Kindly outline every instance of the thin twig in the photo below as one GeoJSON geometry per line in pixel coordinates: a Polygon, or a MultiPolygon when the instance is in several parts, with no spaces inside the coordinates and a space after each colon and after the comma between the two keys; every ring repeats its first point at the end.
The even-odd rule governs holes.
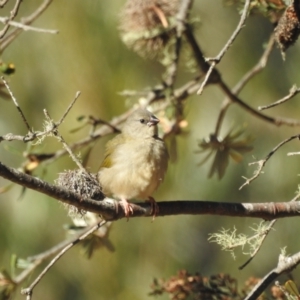
{"type": "Polygon", "coordinates": [[[198,95],[201,95],[204,89],[204,88],[208,81],[217,63],[215,62],[217,61],[213,61],[210,65],[210,67],[206,74],[204,79],[198,91],[197,92],[198,95]]]}
{"type": "MultiPolygon", "coordinates": [[[[237,104],[247,111],[251,114],[265,121],[273,124],[279,126],[283,125],[292,126],[300,126],[300,121],[298,120],[289,119],[278,117],[270,117],[265,115],[254,109],[241,100],[227,85],[222,79],[219,72],[216,68],[213,69],[211,77],[209,79],[209,83],[218,84],[230,101],[237,104]]],[[[201,50],[191,31],[187,25],[187,30],[185,31],[187,39],[192,48],[195,57],[199,67],[202,72],[208,72],[209,68],[209,64],[203,59],[203,55],[201,50]]],[[[201,78],[199,75],[192,80],[184,85],[176,91],[174,91],[174,96],[183,100],[190,96],[193,91],[195,92],[200,89],[201,84],[199,82],[201,78]]],[[[269,55],[274,45],[274,38],[275,37],[271,36],[265,53],[266,57],[263,57],[261,61],[261,66],[257,67],[258,71],[264,65],[264,61],[269,55]]],[[[152,99],[152,101],[161,100],[165,97],[162,92],[156,96],[157,97],[152,99]]],[[[240,84],[243,85],[243,81],[248,81],[247,76],[251,77],[253,75],[249,72],[242,80],[240,84]]],[[[226,106],[230,105],[225,102],[224,107],[226,111],[226,106]]],[[[174,101],[171,97],[170,101],[174,101]]],[[[254,70],[255,75],[256,70],[254,70]]]]}
{"type": "MultiPolygon", "coordinates": [[[[185,36],[187,41],[192,49],[195,58],[200,71],[201,71],[206,74],[209,69],[210,65],[205,60],[203,54],[203,52],[200,47],[193,33],[193,31],[191,25],[187,24],[186,25],[185,36]]],[[[220,79],[220,75],[217,70],[213,69],[213,81],[211,77],[209,82],[218,82],[220,79]]]]}
{"type": "Polygon", "coordinates": [[[239,94],[242,89],[251,79],[265,68],[267,64],[269,57],[271,53],[274,48],[275,43],[275,39],[274,34],[271,34],[268,41],[264,51],[262,55],[257,64],[246,73],[239,81],[235,86],[232,91],[236,94],[239,94]]]}
{"type": "Polygon", "coordinates": [[[269,105],[261,106],[258,107],[259,110],[263,110],[271,108],[282,104],[283,103],[287,102],[289,100],[299,93],[300,93],[300,88],[297,88],[296,84],[295,86],[294,84],[290,90],[288,95],[273,103],[269,105]]]}
{"type": "MultiPolygon", "coordinates": [[[[282,123],[280,122],[284,120],[283,119],[275,118],[261,113],[253,108],[249,105],[242,101],[237,95],[233,93],[227,85],[222,81],[221,80],[218,84],[219,86],[231,101],[237,104],[245,110],[251,114],[265,121],[272,123],[276,125],[281,125],[282,123]]],[[[300,121],[296,121],[296,122],[300,125],[300,121]]],[[[288,123],[287,119],[286,121],[286,125],[288,123]]]]}
{"type": "Polygon", "coordinates": [[[113,125],[109,122],[99,118],[95,118],[94,116],[88,116],[89,122],[94,127],[98,126],[99,124],[103,125],[107,125],[110,129],[111,128],[114,133],[120,133],[121,131],[117,127],[113,125]]]}
{"type": "Polygon", "coordinates": [[[27,128],[30,133],[34,133],[33,132],[24,114],[19,105],[10,88],[7,82],[2,75],[1,79],[6,87],[15,105],[21,116],[23,121],[25,124],[27,128]]]}
{"type": "MultiPolygon", "coordinates": [[[[40,16],[49,6],[52,2],[54,0],[44,0],[44,1],[32,14],[27,17],[21,19],[20,23],[25,25],[29,25],[30,24],[40,16]]],[[[16,37],[24,31],[24,30],[20,28],[16,28],[13,30],[2,39],[0,47],[0,52],[2,53],[10,43],[14,41],[16,37]]]]}
{"type": "Polygon", "coordinates": [[[56,34],[60,32],[57,30],[46,29],[40,28],[35,27],[23,24],[19,22],[11,21],[9,18],[5,17],[0,17],[0,22],[4,24],[8,24],[14,27],[22,29],[25,31],[32,31],[44,33],[56,34]]]}
{"type": "MultiPolygon", "coordinates": [[[[238,95],[240,92],[251,79],[265,68],[269,57],[273,48],[274,48],[275,41],[274,34],[271,34],[267,45],[261,57],[255,66],[250,69],[239,81],[234,87],[232,90],[232,94],[238,95]]],[[[230,98],[226,97],[223,101],[221,107],[217,120],[214,136],[218,136],[221,128],[221,125],[224,119],[227,110],[232,102],[230,98]]]]}
{"type": "MultiPolygon", "coordinates": [[[[87,173],[87,172],[81,163],[74,154],[71,149],[60,134],[58,130],[58,126],[51,118],[47,110],[45,109],[44,108],[44,113],[46,117],[47,120],[51,125],[52,130],[49,131],[53,133],[53,134],[62,144],[65,149],[69,154],[72,159],[76,164],[80,170],[87,173]]],[[[59,123],[61,123],[66,115],[64,115],[59,123]]],[[[73,102],[74,104],[74,101],[73,102]]],[[[69,107],[70,109],[70,106],[69,107]]]]}
{"type": "Polygon", "coordinates": [[[73,100],[70,104],[65,112],[61,118],[56,124],[56,126],[60,126],[66,117],[67,115],[70,111],[79,97],[81,93],[80,91],[77,91],[75,96],[73,100]]]}
{"type": "Polygon", "coordinates": [[[300,155],[300,152],[288,152],[287,155],[288,156],[300,155]]]}
{"type": "MultiPolygon", "coordinates": [[[[9,16],[8,20],[11,21],[16,17],[19,10],[19,8],[21,4],[22,0],[16,0],[16,1],[15,5],[13,9],[10,13],[10,18],[9,16]]],[[[0,39],[2,39],[7,32],[10,26],[10,22],[7,22],[4,27],[0,32],[0,39]]]]}
{"type": "Polygon", "coordinates": [[[245,24],[246,20],[248,14],[251,1],[252,0],[246,0],[244,6],[240,20],[235,30],[221,51],[217,56],[218,57],[207,59],[210,61],[215,61],[218,63],[220,62],[222,58],[228,50],[233,43],[236,38],[245,24]]]}
{"type": "Polygon", "coordinates": [[[97,230],[104,225],[105,225],[106,221],[104,220],[94,225],[90,226],[81,233],[72,241],[57,254],[45,268],[39,275],[32,283],[29,287],[21,290],[21,294],[29,296],[31,297],[33,290],[35,287],[45,275],[54,264],[70,249],[79,242],[83,240],[88,236],[97,230]]]}
{"type": "MultiPolygon", "coordinates": [[[[0,142],[5,140],[6,141],[20,140],[26,142],[33,141],[37,138],[45,136],[49,134],[55,130],[59,126],[60,126],[71,109],[80,95],[79,91],[77,92],[74,99],[65,112],[61,118],[57,123],[53,123],[51,127],[47,128],[43,131],[33,131],[31,130],[27,121],[23,113],[18,104],[16,99],[13,94],[7,83],[3,77],[1,77],[8,90],[15,105],[20,113],[22,117],[22,118],[29,129],[31,133],[24,136],[16,135],[9,133],[0,137],[0,142]]],[[[50,118],[48,121],[52,121],[49,115],[47,111],[46,112],[44,111],[46,118],[50,118]]],[[[52,156],[48,156],[49,159],[52,156]]]]}
{"type": "Polygon", "coordinates": [[[197,90],[197,94],[202,94],[204,88],[212,72],[212,71],[215,67],[220,61],[234,41],[243,27],[245,23],[248,13],[251,1],[252,0],[246,0],[240,20],[235,30],[223,48],[217,56],[213,58],[206,59],[206,61],[212,61],[212,62],[208,71],[198,91],[197,90]]]}
{"type": "Polygon", "coordinates": [[[3,8],[9,0],[3,0],[1,1],[0,2],[0,7],[3,8]]]}
{"type": "Polygon", "coordinates": [[[245,183],[238,189],[241,190],[244,186],[248,185],[258,177],[262,172],[263,167],[264,167],[267,162],[273,155],[277,150],[287,143],[297,138],[299,139],[300,137],[299,133],[286,139],[280,143],[274,148],[272,150],[264,159],[254,162],[253,162],[248,165],[258,164],[258,168],[254,173],[254,175],[250,178],[242,177],[246,180],[245,183]]]}
{"type": "Polygon", "coordinates": [[[270,232],[277,220],[278,219],[275,219],[271,221],[269,225],[266,229],[262,235],[261,233],[261,239],[255,250],[255,251],[252,252],[250,257],[244,264],[239,267],[239,270],[241,270],[247,266],[254,258],[257,254],[261,248],[263,243],[268,235],[269,231],[270,232]]]}
{"type": "MultiPolygon", "coordinates": [[[[64,240],[58,244],[43,252],[26,258],[26,261],[31,262],[33,262],[37,260],[44,260],[49,258],[54,255],[60,251],[70,243],[70,241],[74,241],[73,240],[78,238],[78,234],[80,235],[82,234],[82,230],[90,230],[86,228],[89,225],[87,225],[81,228],[78,227],[75,229],[76,231],[72,237],[71,240],[64,240]]],[[[112,222],[107,222],[105,228],[102,227],[103,231],[99,231],[95,234],[98,238],[105,239],[103,238],[108,238],[108,233],[112,224],[112,222]]]]}

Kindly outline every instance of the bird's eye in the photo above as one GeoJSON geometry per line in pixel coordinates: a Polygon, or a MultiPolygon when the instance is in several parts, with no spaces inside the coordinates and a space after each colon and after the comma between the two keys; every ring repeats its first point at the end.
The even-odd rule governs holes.
{"type": "Polygon", "coordinates": [[[145,119],[141,119],[139,120],[141,124],[143,124],[147,121],[145,119]]]}

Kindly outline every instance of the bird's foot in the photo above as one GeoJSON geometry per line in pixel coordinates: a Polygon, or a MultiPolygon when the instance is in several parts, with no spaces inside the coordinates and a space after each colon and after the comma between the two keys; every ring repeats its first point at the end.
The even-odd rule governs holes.
{"type": "Polygon", "coordinates": [[[151,206],[151,215],[153,216],[152,220],[153,222],[156,216],[159,212],[159,207],[157,203],[153,197],[149,197],[147,201],[149,201],[151,206]]]}
{"type": "Polygon", "coordinates": [[[123,205],[125,215],[127,219],[128,222],[129,219],[129,215],[132,214],[133,214],[133,208],[131,204],[124,198],[122,198],[121,201],[120,200],[122,207],[123,205]]]}

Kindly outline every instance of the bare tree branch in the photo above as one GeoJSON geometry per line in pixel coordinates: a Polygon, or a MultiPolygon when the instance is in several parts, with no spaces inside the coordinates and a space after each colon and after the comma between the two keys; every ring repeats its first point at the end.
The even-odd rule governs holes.
{"type": "MultiPolygon", "coordinates": [[[[200,201],[175,201],[159,202],[159,212],[156,217],[160,216],[181,215],[185,214],[190,215],[204,215],[202,214],[242,217],[261,218],[265,220],[271,220],[277,218],[300,216],[300,204],[298,201],[277,203],[272,202],[266,203],[239,203],[200,201]]],[[[113,199],[107,198],[101,201],[83,198],[77,194],[60,187],[50,184],[35,177],[21,172],[13,168],[8,167],[0,162],[0,176],[20,185],[37,191],[68,204],[72,205],[80,209],[93,212],[99,214],[106,220],[115,220],[126,217],[122,208],[119,202],[113,199]]],[[[146,203],[132,203],[133,213],[131,217],[151,216],[151,204],[146,203]]]]}
{"type": "Polygon", "coordinates": [[[245,268],[254,258],[257,254],[261,248],[264,242],[270,231],[273,227],[277,220],[276,219],[271,221],[268,227],[263,234],[262,238],[258,246],[252,254],[251,252],[251,255],[249,259],[242,265],[239,268],[239,270],[241,270],[245,268]]]}
{"type": "MultiPolygon", "coordinates": [[[[27,17],[21,19],[20,23],[25,25],[29,25],[30,24],[38,18],[49,6],[52,2],[54,0],[44,0],[44,1],[32,14],[27,17]]],[[[17,36],[25,30],[22,28],[16,28],[13,30],[3,38],[0,44],[0,51],[1,53],[7,48],[10,43],[14,41],[17,36]]]]}
{"type": "Polygon", "coordinates": [[[2,30],[1,29],[0,35],[0,39],[2,39],[7,32],[10,26],[10,21],[11,21],[16,17],[20,7],[22,0],[16,0],[16,1],[15,5],[13,9],[10,13],[10,17],[8,18],[8,22],[7,22],[2,30]]]}
{"type": "Polygon", "coordinates": [[[35,287],[46,274],[49,270],[65,253],[79,242],[83,240],[101,227],[106,223],[106,221],[102,221],[94,225],[90,226],[77,236],[62,249],[51,261],[44,269],[28,288],[22,289],[21,293],[27,296],[27,299],[31,299],[33,291],[35,287]]]}
{"type": "MultiPolygon", "coordinates": [[[[273,48],[274,48],[275,40],[274,35],[272,34],[269,39],[268,43],[265,50],[262,55],[257,64],[246,73],[233,88],[232,91],[233,94],[238,95],[240,92],[249,81],[256,75],[264,69],[267,63],[269,57],[273,48]]],[[[214,135],[218,136],[221,128],[221,125],[223,121],[228,108],[233,103],[229,97],[226,97],[223,101],[220,110],[216,125],[215,131],[214,135]]]]}
{"type": "Polygon", "coordinates": [[[12,100],[21,116],[22,119],[26,126],[28,131],[31,133],[33,133],[31,128],[22,110],[19,105],[10,88],[7,82],[3,76],[2,75],[1,80],[2,80],[10,95],[12,100]]]}
{"type": "Polygon", "coordinates": [[[254,180],[261,174],[263,168],[267,162],[273,155],[277,150],[287,143],[297,138],[299,139],[300,137],[299,133],[286,139],[280,143],[275,147],[269,153],[264,159],[254,162],[253,162],[248,165],[252,165],[257,164],[258,166],[257,170],[255,171],[253,176],[250,178],[243,177],[246,180],[244,184],[239,188],[241,190],[244,186],[248,185],[254,180]]]}
{"type": "Polygon", "coordinates": [[[3,8],[9,0],[1,0],[0,3],[0,7],[3,8]]]}
{"type": "Polygon", "coordinates": [[[261,106],[258,107],[259,110],[263,110],[271,108],[282,104],[286,102],[291,99],[299,93],[300,93],[300,88],[297,88],[296,84],[295,86],[294,84],[290,90],[288,95],[269,105],[261,106]]]}
{"type": "Polygon", "coordinates": [[[279,276],[284,273],[289,272],[297,266],[300,262],[300,252],[297,253],[291,256],[287,257],[281,254],[279,257],[278,266],[271,271],[260,281],[258,283],[247,296],[244,300],[254,300],[258,298],[261,294],[268,286],[270,284],[279,276]]]}
{"type": "Polygon", "coordinates": [[[197,90],[197,94],[202,94],[204,88],[212,72],[215,67],[220,61],[234,41],[243,27],[245,23],[248,14],[251,1],[250,0],[246,0],[244,6],[242,14],[239,22],[236,29],[235,30],[223,48],[217,56],[213,58],[209,58],[205,60],[208,61],[212,61],[212,62],[208,71],[207,72],[205,77],[198,91],[197,90]]]}
{"type": "MultiPolygon", "coordinates": [[[[267,49],[259,62],[256,67],[255,67],[246,74],[234,89],[231,90],[223,80],[219,72],[216,68],[213,69],[211,77],[208,83],[217,84],[225,94],[230,101],[237,104],[251,114],[265,121],[273,124],[279,126],[283,125],[292,126],[300,126],[300,121],[298,120],[291,119],[279,117],[271,117],[263,114],[253,108],[240,99],[237,95],[246,82],[262,68],[274,45],[274,39],[273,34],[270,39],[268,44],[267,49]]],[[[174,97],[183,100],[193,93],[195,93],[201,86],[200,80],[202,76],[196,76],[195,79],[187,83],[180,88],[174,91],[174,97]]],[[[200,48],[192,34],[191,30],[186,30],[187,39],[190,44],[192,48],[197,62],[200,69],[205,73],[209,68],[209,64],[204,60],[202,52],[200,48]]],[[[160,94],[155,100],[161,100],[165,97],[160,94]]],[[[228,106],[230,104],[225,102],[224,106],[228,106]]]]}

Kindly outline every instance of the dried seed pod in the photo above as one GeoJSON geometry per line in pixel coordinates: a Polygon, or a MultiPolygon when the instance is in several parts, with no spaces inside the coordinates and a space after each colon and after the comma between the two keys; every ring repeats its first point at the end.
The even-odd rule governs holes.
{"type": "Polygon", "coordinates": [[[285,52],[289,47],[295,43],[300,33],[300,22],[299,15],[300,17],[299,6],[298,1],[294,1],[291,5],[287,7],[287,8],[280,19],[276,28],[275,29],[275,37],[278,44],[281,50],[283,56],[284,58],[285,52]]]}
{"type": "Polygon", "coordinates": [[[152,58],[156,58],[174,33],[172,26],[172,18],[174,19],[178,10],[179,0],[128,0],[123,9],[120,16],[120,29],[123,42],[131,49],[143,57],[152,58]]]}

